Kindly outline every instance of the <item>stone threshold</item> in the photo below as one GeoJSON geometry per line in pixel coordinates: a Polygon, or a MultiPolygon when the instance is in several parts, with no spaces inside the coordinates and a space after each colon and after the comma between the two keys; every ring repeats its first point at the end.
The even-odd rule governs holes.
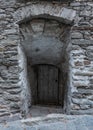
{"type": "Polygon", "coordinates": [[[36,117],[25,119],[24,119],[17,121],[5,123],[0,124],[0,130],[92,130],[93,128],[93,116],[85,115],[72,115],[56,114],[50,114],[44,117],[36,117]]]}

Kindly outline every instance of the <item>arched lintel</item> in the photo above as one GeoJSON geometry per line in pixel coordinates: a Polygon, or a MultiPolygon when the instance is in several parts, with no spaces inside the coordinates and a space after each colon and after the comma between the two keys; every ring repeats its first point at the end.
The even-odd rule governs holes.
{"type": "Polygon", "coordinates": [[[74,21],[76,16],[76,11],[72,9],[69,9],[65,7],[61,7],[60,5],[55,5],[48,3],[46,5],[37,3],[38,4],[33,4],[23,7],[19,8],[13,15],[15,20],[15,22],[19,24],[25,22],[23,21],[28,21],[34,18],[44,18],[53,19],[66,24],[71,24],[69,25],[73,24],[74,21]]]}

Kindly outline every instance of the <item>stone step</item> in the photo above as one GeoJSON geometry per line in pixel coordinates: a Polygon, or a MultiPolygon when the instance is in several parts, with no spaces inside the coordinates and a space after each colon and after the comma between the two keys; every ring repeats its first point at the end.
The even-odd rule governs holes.
{"type": "Polygon", "coordinates": [[[69,115],[55,114],[51,114],[49,115],[48,115],[44,117],[37,117],[26,119],[24,119],[17,121],[5,123],[0,124],[0,130],[93,130],[93,116],[85,115],[69,115]]]}

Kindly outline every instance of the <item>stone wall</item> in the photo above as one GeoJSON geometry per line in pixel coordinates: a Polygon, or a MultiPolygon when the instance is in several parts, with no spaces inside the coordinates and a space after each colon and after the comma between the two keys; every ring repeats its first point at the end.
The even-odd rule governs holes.
{"type": "MultiPolygon", "coordinates": [[[[70,60],[69,61],[69,80],[68,89],[69,91],[68,96],[69,102],[67,102],[67,107],[66,105],[65,111],[69,113],[70,114],[92,114],[93,112],[93,41],[93,8],[93,2],[82,1],[80,2],[74,2],[69,5],[69,6],[65,4],[59,4],[60,6],[54,4],[50,4],[48,11],[50,8],[50,6],[55,6],[55,10],[51,10],[51,13],[57,11],[58,7],[60,9],[64,6],[76,10],[77,14],[74,24],[72,27],[71,32],[71,38],[69,50],[70,51],[69,56],[70,60]]],[[[23,88],[25,88],[26,84],[25,85],[21,78],[23,71],[24,68],[20,65],[20,59],[22,59],[19,49],[20,40],[19,31],[19,27],[18,23],[15,22],[18,20],[23,18],[17,13],[19,13],[26,5],[26,9],[30,6],[35,4],[36,6],[37,2],[29,2],[25,4],[26,3],[20,3],[20,1],[12,0],[6,1],[8,0],[0,0],[0,115],[1,119],[6,116],[12,117],[14,114],[15,118],[19,118],[25,114],[27,110],[27,108],[23,105],[25,101],[26,101],[24,97],[29,94],[27,91],[25,92],[23,88]],[[15,19],[18,17],[15,16],[19,15],[19,19],[15,19]]],[[[69,23],[69,19],[70,19],[71,22],[71,16],[65,22],[69,23]]],[[[29,15],[29,9],[27,14],[25,16],[29,15]]],[[[29,101],[27,100],[26,104],[29,101]]],[[[23,78],[26,78],[26,74],[25,77],[23,78]]],[[[25,66],[24,63],[23,66],[25,66]]],[[[29,21],[28,17],[27,18],[29,21]]],[[[29,102],[28,105],[29,107],[29,102]]]]}
{"type": "Polygon", "coordinates": [[[20,115],[20,107],[21,105],[20,98],[21,100],[20,96],[21,90],[22,92],[21,86],[19,83],[19,72],[22,70],[19,68],[18,61],[18,45],[19,41],[18,30],[18,25],[14,23],[13,17],[12,15],[15,10],[15,2],[13,1],[8,2],[6,1],[0,0],[0,114],[1,120],[3,117],[10,116],[12,117],[13,113],[15,115],[15,119],[17,116],[19,119],[20,115]]]}
{"type": "Polygon", "coordinates": [[[73,2],[70,6],[77,11],[77,14],[76,21],[73,27],[72,28],[71,33],[72,49],[70,54],[71,76],[72,74],[71,89],[71,111],[69,111],[73,114],[92,114],[93,112],[93,75],[93,38],[93,2],[73,2]]]}

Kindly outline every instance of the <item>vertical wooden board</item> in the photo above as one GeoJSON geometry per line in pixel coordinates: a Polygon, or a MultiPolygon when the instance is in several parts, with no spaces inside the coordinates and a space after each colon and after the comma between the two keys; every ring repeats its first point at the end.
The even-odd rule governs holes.
{"type": "Polygon", "coordinates": [[[52,79],[54,80],[53,84],[54,88],[53,86],[53,92],[55,99],[56,102],[54,103],[58,104],[58,100],[59,90],[59,86],[58,81],[59,83],[58,79],[59,81],[58,76],[58,68],[54,68],[55,70],[53,72],[54,77],[53,75],[54,78],[52,79]]]}
{"type": "Polygon", "coordinates": [[[43,79],[43,75],[42,71],[43,73],[43,69],[40,65],[39,67],[38,65],[37,76],[38,74],[37,79],[38,77],[37,81],[38,79],[37,90],[38,94],[37,92],[38,97],[37,101],[38,99],[38,103],[41,102],[42,98],[42,93],[44,93],[42,88],[43,86],[43,81],[42,83],[43,79]]]}
{"type": "Polygon", "coordinates": [[[40,103],[43,103],[47,101],[47,93],[48,89],[47,91],[48,81],[48,70],[47,66],[43,65],[39,65],[38,68],[38,98],[40,103]]]}
{"type": "Polygon", "coordinates": [[[37,104],[37,74],[35,70],[36,68],[30,66],[29,62],[27,67],[28,71],[28,78],[29,84],[31,88],[30,87],[31,93],[31,103],[33,104],[37,104]]]}
{"type": "Polygon", "coordinates": [[[64,89],[63,91],[64,87],[63,81],[64,83],[63,78],[62,72],[59,72],[59,105],[63,106],[64,96],[64,89]]]}
{"type": "Polygon", "coordinates": [[[48,67],[48,78],[49,76],[48,83],[48,99],[49,103],[48,101],[49,104],[53,102],[54,98],[53,100],[53,90],[52,81],[53,83],[52,78],[52,71],[51,67],[48,67]]]}
{"type": "Polygon", "coordinates": [[[49,93],[50,103],[57,104],[58,102],[58,69],[54,67],[50,66],[49,69],[49,87],[48,85],[49,89],[49,93]],[[57,81],[57,82],[56,83],[56,81],[57,81]]]}

